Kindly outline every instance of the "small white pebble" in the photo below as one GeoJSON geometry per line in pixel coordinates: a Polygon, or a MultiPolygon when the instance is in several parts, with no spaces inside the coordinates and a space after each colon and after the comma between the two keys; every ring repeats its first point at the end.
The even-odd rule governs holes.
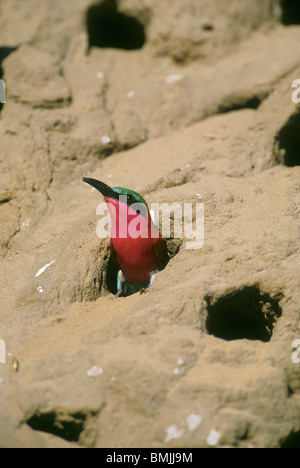
{"type": "Polygon", "coordinates": [[[200,193],[196,194],[196,197],[201,198],[202,198],[202,194],[198,194],[200,193]]]}
{"type": "Polygon", "coordinates": [[[193,431],[197,429],[197,428],[202,422],[202,417],[193,413],[194,414],[189,415],[186,420],[188,428],[189,431],[193,431]]]}
{"type": "Polygon", "coordinates": [[[179,358],[177,362],[177,365],[180,366],[181,366],[185,365],[185,362],[183,358],[179,358]]]}
{"type": "Polygon", "coordinates": [[[103,136],[101,140],[104,145],[106,145],[110,144],[111,140],[108,136],[103,136]]]}
{"type": "Polygon", "coordinates": [[[3,384],[4,384],[5,380],[3,377],[0,377],[0,385],[3,384]]]}
{"type": "Polygon", "coordinates": [[[93,366],[92,368],[88,370],[87,375],[90,377],[92,377],[100,375],[103,373],[103,369],[102,368],[97,366],[93,366]]]}
{"type": "Polygon", "coordinates": [[[96,76],[97,76],[98,79],[103,79],[104,77],[104,73],[102,72],[98,72],[96,76]]]}
{"type": "Polygon", "coordinates": [[[218,445],[221,435],[219,432],[214,429],[212,429],[209,435],[206,440],[208,445],[213,446],[214,446],[218,445]]]}
{"type": "Polygon", "coordinates": [[[172,440],[172,439],[176,439],[182,437],[184,432],[183,430],[179,430],[176,425],[172,425],[166,429],[167,436],[165,438],[164,442],[166,443],[172,440]]]}
{"type": "Polygon", "coordinates": [[[43,286],[41,286],[37,289],[39,293],[43,293],[44,291],[42,287],[43,286]]]}
{"type": "Polygon", "coordinates": [[[31,220],[29,219],[28,219],[21,224],[21,228],[24,232],[26,230],[29,225],[31,220]]]}
{"type": "Polygon", "coordinates": [[[128,92],[127,95],[128,98],[131,99],[135,96],[135,92],[136,91],[132,90],[128,92]]]}
{"type": "Polygon", "coordinates": [[[112,178],[112,175],[110,174],[106,177],[110,179],[112,178]]]}
{"type": "Polygon", "coordinates": [[[178,375],[180,373],[180,369],[178,368],[174,368],[173,373],[175,374],[173,375],[178,375]]]}
{"type": "Polygon", "coordinates": [[[166,79],[166,83],[169,84],[173,84],[173,83],[181,81],[183,77],[181,76],[183,75],[177,74],[171,74],[173,75],[169,75],[166,79]]]}

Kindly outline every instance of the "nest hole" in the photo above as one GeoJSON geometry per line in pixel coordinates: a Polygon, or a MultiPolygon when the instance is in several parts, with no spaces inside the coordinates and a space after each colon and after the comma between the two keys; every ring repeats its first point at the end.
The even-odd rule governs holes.
{"type": "Polygon", "coordinates": [[[257,286],[245,287],[242,289],[231,293],[217,299],[208,296],[205,298],[207,303],[207,313],[206,328],[208,333],[217,337],[228,341],[240,339],[257,340],[264,342],[270,341],[275,323],[282,313],[278,303],[280,299],[274,300],[267,294],[262,294],[257,286]]]}
{"type": "Polygon", "coordinates": [[[88,9],[86,18],[89,41],[89,47],[112,48],[127,50],[132,50],[141,49],[144,45],[146,41],[145,29],[142,23],[137,19],[133,17],[125,15],[117,10],[117,5],[115,0],[106,0],[101,3],[92,6],[88,9]]]}
{"type": "Polygon", "coordinates": [[[58,415],[55,411],[44,413],[37,413],[30,417],[26,422],[28,426],[35,430],[51,434],[57,436],[70,442],[78,442],[81,434],[84,429],[86,420],[86,414],[81,413],[77,413],[63,417],[58,415]]]}
{"type": "Polygon", "coordinates": [[[290,434],[282,441],[280,449],[281,448],[300,448],[300,431],[296,432],[293,432],[290,434]]]}
{"type": "Polygon", "coordinates": [[[281,129],[276,137],[276,141],[279,149],[279,161],[289,167],[294,167],[300,165],[300,112],[291,116],[287,123],[281,129]]]}
{"type": "Polygon", "coordinates": [[[299,0],[281,0],[281,4],[280,2],[282,12],[282,16],[281,20],[284,25],[296,25],[300,24],[300,5],[299,0]]]}

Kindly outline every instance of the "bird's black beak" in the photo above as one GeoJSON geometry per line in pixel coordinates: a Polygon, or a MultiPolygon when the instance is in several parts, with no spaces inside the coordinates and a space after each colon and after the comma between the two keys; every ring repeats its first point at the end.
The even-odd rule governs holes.
{"type": "Polygon", "coordinates": [[[95,179],[89,178],[83,178],[82,180],[96,189],[105,197],[116,199],[120,198],[119,197],[119,194],[114,191],[111,187],[102,182],[95,179]]]}

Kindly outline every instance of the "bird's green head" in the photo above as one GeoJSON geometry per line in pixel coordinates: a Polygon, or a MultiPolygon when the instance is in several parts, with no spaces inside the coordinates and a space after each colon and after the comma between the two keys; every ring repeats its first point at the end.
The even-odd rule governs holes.
{"type": "Polygon", "coordinates": [[[126,188],[120,187],[114,187],[112,188],[106,184],[102,182],[95,179],[87,178],[83,178],[83,182],[87,183],[97,189],[104,197],[116,200],[125,203],[129,206],[136,204],[135,207],[136,211],[146,217],[147,204],[144,198],[138,193],[126,188]]]}
{"type": "Polygon", "coordinates": [[[123,195],[127,197],[127,203],[128,205],[132,205],[134,203],[138,203],[146,206],[147,208],[147,204],[145,200],[141,195],[136,192],[135,192],[132,190],[120,187],[113,187],[113,191],[120,195],[123,195]]]}

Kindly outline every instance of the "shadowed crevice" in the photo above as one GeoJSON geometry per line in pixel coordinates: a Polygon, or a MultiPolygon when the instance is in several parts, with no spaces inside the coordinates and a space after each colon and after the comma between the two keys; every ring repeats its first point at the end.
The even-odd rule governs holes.
{"type": "Polygon", "coordinates": [[[253,97],[243,102],[234,104],[227,106],[221,106],[219,110],[219,113],[225,113],[242,109],[247,108],[256,110],[259,106],[261,104],[261,100],[257,97],[253,97]]]}
{"type": "Polygon", "coordinates": [[[2,65],[3,60],[8,57],[11,53],[15,51],[19,47],[7,46],[0,46],[0,80],[3,76],[3,72],[2,65]]]}
{"type": "Polygon", "coordinates": [[[225,99],[225,101],[221,103],[218,109],[217,113],[221,114],[244,109],[250,109],[257,110],[262,102],[268,97],[268,93],[263,93],[265,94],[248,97],[237,96],[225,99]]]}
{"type": "Polygon", "coordinates": [[[11,200],[11,198],[7,198],[7,199],[0,200],[0,206],[4,205],[10,202],[11,200]]]}

